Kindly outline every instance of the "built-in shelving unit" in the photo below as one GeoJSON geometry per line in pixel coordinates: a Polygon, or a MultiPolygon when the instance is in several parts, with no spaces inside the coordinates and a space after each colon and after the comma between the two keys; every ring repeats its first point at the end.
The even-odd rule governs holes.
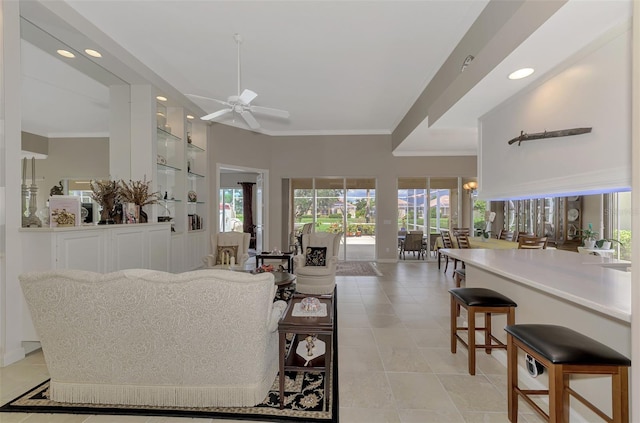
{"type": "Polygon", "coordinates": [[[157,103],[157,188],[163,198],[158,205],[157,211],[158,221],[170,217],[172,223],[171,260],[170,267],[172,272],[180,272],[194,269],[202,266],[202,258],[208,253],[208,244],[209,222],[207,222],[209,202],[208,197],[207,140],[207,124],[187,118],[188,111],[179,107],[167,107],[163,104],[157,103]]]}

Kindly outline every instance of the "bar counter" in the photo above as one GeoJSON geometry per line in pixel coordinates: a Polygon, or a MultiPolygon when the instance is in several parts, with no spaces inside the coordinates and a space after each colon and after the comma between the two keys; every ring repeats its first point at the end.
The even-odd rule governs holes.
{"type": "Polygon", "coordinates": [[[631,275],[629,271],[631,263],[624,261],[554,249],[538,250],[442,249],[443,253],[463,261],[467,264],[508,279],[531,288],[556,296],[620,320],[631,323],[631,275]]]}
{"type": "MultiPolygon", "coordinates": [[[[529,323],[551,324],[568,327],[607,345],[626,356],[631,358],[631,275],[629,262],[553,249],[539,250],[446,249],[441,251],[451,257],[464,261],[466,266],[466,286],[490,288],[516,301],[516,324],[529,323]]],[[[610,411],[610,387],[608,379],[583,375],[572,382],[579,392],[606,412],[610,411]]],[[[535,379],[527,375],[522,358],[519,364],[522,381],[536,390],[546,386],[547,372],[535,379]]],[[[493,318],[494,333],[502,340],[506,341],[506,334],[498,329],[507,323],[503,316],[498,315],[493,318]]],[[[582,405],[573,401],[571,413],[580,415],[588,421],[592,416],[582,405]]],[[[506,355],[500,358],[501,350],[492,354],[506,365],[506,355]]]]}

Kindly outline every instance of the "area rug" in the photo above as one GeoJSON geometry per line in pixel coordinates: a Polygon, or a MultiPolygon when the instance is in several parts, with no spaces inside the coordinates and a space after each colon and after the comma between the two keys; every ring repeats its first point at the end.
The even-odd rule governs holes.
{"type": "MultiPolygon", "coordinates": [[[[92,404],[65,404],[51,401],[47,398],[48,380],[29,390],[15,399],[0,407],[0,412],[25,413],[58,413],[69,414],[154,416],[266,421],[281,422],[338,423],[338,352],[337,342],[333,342],[332,373],[327,379],[321,372],[285,372],[285,408],[281,410],[279,406],[279,386],[277,376],[269,393],[263,402],[253,407],[240,407],[228,408],[220,407],[200,408],[96,405],[92,404]],[[325,383],[329,383],[331,387],[326,407],[324,407],[325,398],[324,389],[325,383]]],[[[337,325],[334,325],[334,339],[337,339],[337,325]]],[[[334,314],[335,323],[338,316],[334,314]]]]}
{"type": "Polygon", "coordinates": [[[339,261],[337,267],[336,275],[341,276],[382,276],[382,273],[378,270],[376,265],[373,263],[365,261],[339,261]]]}

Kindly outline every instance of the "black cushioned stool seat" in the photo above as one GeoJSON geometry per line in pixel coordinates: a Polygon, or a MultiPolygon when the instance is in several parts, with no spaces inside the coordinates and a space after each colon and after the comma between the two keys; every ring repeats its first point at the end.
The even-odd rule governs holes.
{"type": "Polygon", "coordinates": [[[502,342],[492,334],[491,319],[492,314],[505,314],[507,318],[507,325],[515,325],[515,308],[517,304],[512,300],[496,291],[484,288],[454,288],[449,291],[451,295],[451,315],[450,322],[451,352],[456,353],[458,340],[468,349],[468,370],[470,375],[475,375],[476,365],[476,357],[475,352],[476,348],[484,348],[487,354],[491,354],[492,349],[497,348],[506,349],[507,345],[502,342]],[[468,323],[467,327],[458,326],[457,319],[460,308],[465,308],[467,312],[468,323]],[[484,317],[484,327],[476,327],[476,313],[482,313],[484,317]],[[484,344],[476,344],[476,330],[484,331],[484,344]],[[467,342],[457,333],[460,331],[467,331],[467,342]]]}
{"type": "Polygon", "coordinates": [[[628,367],[632,364],[628,358],[605,345],[582,334],[562,326],[539,324],[519,324],[505,327],[507,334],[508,368],[508,385],[509,391],[508,408],[509,420],[513,423],[517,422],[518,404],[518,396],[520,396],[548,421],[554,423],[569,422],[570,394],[607,422],[624,423],[629,422],[628,399],[628,367]],[[612,378],[612,406],[613,416],[609,417],[572,389],[569,384],[571,374],[609,374],[612,378]],[[523,390],[518,387],[518,367],[517,363],[518,347],[545,367],[549,374],[549,390],[523,390]],[[545,413],[530,397],[532,395],[549,395],[549,414],[545,413]]]}

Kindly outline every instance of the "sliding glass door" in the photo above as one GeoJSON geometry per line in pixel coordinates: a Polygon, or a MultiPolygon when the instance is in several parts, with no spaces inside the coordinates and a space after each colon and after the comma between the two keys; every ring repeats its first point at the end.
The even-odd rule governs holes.
{"type": "Polygon", "coordinates": [[[293,236],[300,232],[305,224],[311,223],[314,232],[325,232],[342,233],[340,259],[347,260],[375,260],[375,179],[369,178],[298,178],[291,180],[291,204],[293,228],[293,236]]]}

